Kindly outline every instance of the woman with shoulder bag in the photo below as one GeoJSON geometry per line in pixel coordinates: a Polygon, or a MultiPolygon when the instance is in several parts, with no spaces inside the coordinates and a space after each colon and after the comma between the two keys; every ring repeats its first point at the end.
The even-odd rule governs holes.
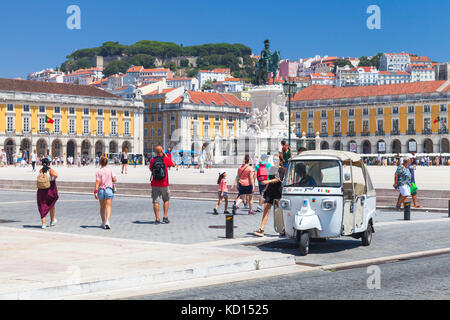
{"type": "Polygon", "coordinates": [[[37,180],[37,185],[38,189],[37,194],[37,202],[38,208],[41,218],[42,223],[41,228],[43,229],[47,228],[46,221],[46,217],[49,211],[50,213],[51,221],[49,226],[56,226],[57,220],[55,217],[55,205],[59,197],[57,188],[56,183],[56,179],[58,175],[55,170],[51,169],[49,160],[45,157],[42,161],[43,168],[40,171],[37,180]]]}
{"type": "Polygon", "coordinates": [[[238,197],[235,203],[232,208],[232,214],[234,215],[239,205],[242,201],[241,196],[245,196],[249,207],[249,214],[253,215],[255,213],[252,209],[253,196],[254,184],[254,171],[249,163],[250,159],[249,155],[245,155],[244,163],[238,169],[238,174],[235,181],[231,188],[232,190],[237,183],[238,189],[238,197]]]}
{"type": "Polygon", "coordinates": [[[110,229],[110,219],[111,215],[112,199],[114,198],[115,186],[117,179],[112,170],[112,169],[106,167],[108,163],[108,159],[102,156],[99,161],[101,168],[97,171],[96,176],[96,181],[94,193],[95,198],[99,200],[100,206],[100,215],[102,222],[101,227],[105,229],[110,229]]]}

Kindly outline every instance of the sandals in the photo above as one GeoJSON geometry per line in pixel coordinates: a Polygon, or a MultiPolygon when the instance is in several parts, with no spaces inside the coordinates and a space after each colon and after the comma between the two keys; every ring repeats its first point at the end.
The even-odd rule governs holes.
{"type": "Polygon", "coordinates": [[[264,229],[263,231],[260,227],[259,229],[253,232],[253,234],[260,237],[264,237],[264,229]]]}

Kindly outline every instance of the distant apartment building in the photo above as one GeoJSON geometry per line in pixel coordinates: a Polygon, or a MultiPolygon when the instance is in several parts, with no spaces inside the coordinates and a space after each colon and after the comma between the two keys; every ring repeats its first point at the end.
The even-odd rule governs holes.
{"type": "Polygon", "coordinates": [[[379,72],[376,68],[372,66],[373,67],[358,67],[357,70],[359,74],[359,85],[362,86],[377,85],[378,83],[378,72],[379,72]]]}
{"type": "Polygon", "coordinates": [[[227,78],[223,81],[218,81],[214,83],[213,84],[213,91],[217,92],[226,93],[231,93],[243,91],[243,82],[241,79],[237,78],[227,78]]]}
{"type": "Polygon", "coordinates": [[[409,67],[411,63],[410,55],[406,53],[385,53],[381,56],[380,61],[380,71],[389,71],[393,72],[402,71],[408,71],[409,67]]]}
{"type": "Polygon", "coordinates": [[[411,64],[410,63],[411,82],[428,81],[434,81],[435,79],[435,72],[432,66],[424,63],[416,64],[411,64]]]}
{"type": "Polygon", "coordinates": [[[56,71],[52,68],[50,68],[37,72],[31,73],[27,76],[27,80],[46,82],[63,83],[64,78],[63,78],[65,74],[64,73],[60,71],[56,71]]]}
{"type": "Polygon", "coordinates": [[[410,63],[413,64],[424,64],[429,67],[433,66],[432,65],[432,62],[430,58],[429,57],[421,56],[410,55],[410,63]]]}
{"type": "Polygon", "coordinates": [[[316,84],[321,85],[335,86],[336,84],[336,76],[332,73],[314,73],[310,75],[312,85],[316,84]]]}
{"type": "Polygon", "coordinates": [[[336,86],[342,87],[357,86],[359,83],[359,73],[357,68],[353,67],[353,68],[347,65],[348,66],[342,67],[337,67],[336,76],[336,86]]]}
{"type": "Polygon", "coordinates": [[[199,84],[199,89],[201,89],[205,83],[206,82],[210,80],[211,81],[225,81],[226,78],[230,78],[231,77],[231,73],[230,69],[216,68],[217,69],[209,70],[200,70],[198,73],[197,77],[199,84]]]}
{"type": "Polygon", "coordinates": [[[89,85],[98,80],[103,78],[103,74],[102,72],[103,70],[99,68],[89,68],[87,69],[79,69],[73,72],[68,74],[63,77],[63,82],[69,84],[78,84],[89,85]]]}
{"type": "Polygon", "coordinates": [[[324,57],[324,58],[314,61],[311,65],[312,70],[313,68],[314,73],[328,73],[333,71],[334,65],[338,58],[339,57],[324,57]]]}
{"type": "Polygon", "coordinates": [[[435,79],[438,80],[449,80],[450,68],[450,62],[446,62],[448,63],[441,63],[435,64],[433,68],[435,72],[435,79]]]}
{"type": "Polygon", "coordinates": [[[174,78],[170,79],[167,79],[167,84],[168,88],[176,88],[183,87],[187,90],[191,90],[196,91],[200,89],[198,79],[194,78],[174,78]]]}
{"type": "Polygon", "coordinates": [[[279,65],[279,75],[283,80],[288,78],[289,77],[295,77],[297,76],[300,63],[296,60],[282,60],[279,65]]]}
{"type": "Polygon", "coordinates": [[[123,84],[133,84],[137,82],[147,84],[149,84],[160,81],[163,79],[173,79],[173,74],[171,70],[167,68],[158,68],[146,69],[141,66],[131,66],[128,70],[123,80],[123,84]]]}
{"type": "Polygon", "coordinates": [[[378,85],[393,84],[403,83],[407,83],[411,82],[411,75],[409,72],[401,71],[396,72],[384,71],[379,71],[378,76],[378,85]]]}

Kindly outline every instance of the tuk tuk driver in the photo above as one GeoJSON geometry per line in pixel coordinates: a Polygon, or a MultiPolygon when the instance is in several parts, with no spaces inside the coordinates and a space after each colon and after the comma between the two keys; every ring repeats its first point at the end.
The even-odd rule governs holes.
{"type": "Polygon", "coordinates": [[[295,167],[296,174],[297,178],[298,179],[296,184],[301,187],[315,187],[316,183],[314,179],[306,173],[306,166],[302,163],[298,163],[295,167]]]}

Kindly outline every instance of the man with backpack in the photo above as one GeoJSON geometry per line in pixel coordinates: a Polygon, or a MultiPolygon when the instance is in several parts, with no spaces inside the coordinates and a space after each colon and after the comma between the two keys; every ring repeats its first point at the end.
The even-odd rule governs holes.
{"type": "Polygon", "coordinates": [[[168,217],[167,217],[169,206],[170,193],[169,189],[168,174],[168,168],[174,165],[171,159],[167,157],[163,150],[162,146],[157,146],[155,150],[156,152],[156,156],[150,160],[150,164],[149,168],[152,173],[151,179],[152,195],[153,207],[155,215],[155,224],[160,224],[159,213],[159,207],[158,198],[162,196],[164,211],[164,215],[162,223],[169,223],[168,217]]]}
{"type": "Polygon", "coordinates": [[[267,162],[268,157],[269,156],[265,154],[261,156],[261,161],[256,165],[255,170],[256,171],[255,178],[258,182],[258,186],[260,195],[259,199],[259,203],[257,207],[257,212],[262,212],[263,210],[262,206],[263,204],[264,199],[263,195],[267,185],[262,184],[263,181],[265,181],[269,180],[268,175],[269,169],[270,171],[271,164],[267,162]]]}

